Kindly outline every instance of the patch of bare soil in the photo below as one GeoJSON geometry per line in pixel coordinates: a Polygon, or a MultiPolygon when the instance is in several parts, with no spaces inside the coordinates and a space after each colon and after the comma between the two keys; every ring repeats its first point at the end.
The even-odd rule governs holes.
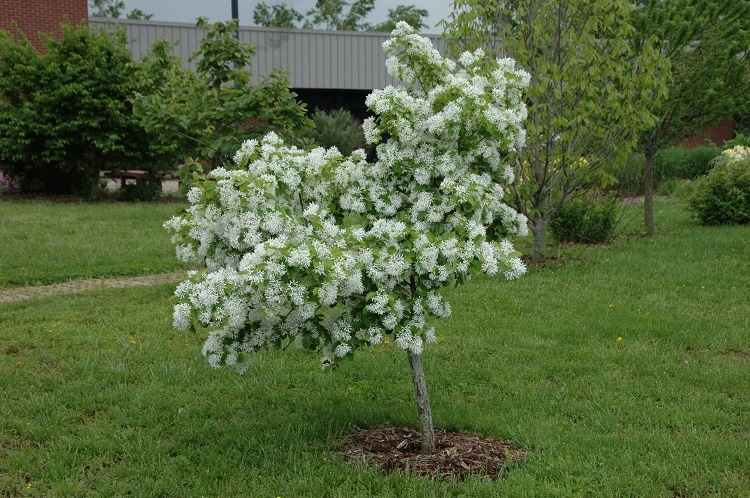
{"type": "Polygon", "coordinates": [[[725,356],[732,357],[747,361],[750,361],[750,352],[746,351],[737,351],[734,350],[730,351],[723,351],[721,354],[725,356]]]}
{"type": "Polygon", "coordinates": [[[106,288],[119,288],[167,283],[174,283],[184,279],[186,275],[186,271],[175,271],[168,273],[153,274],[131,277],[99,278],[90,278],[78,279],[51,285],[31,286],[17,286],[0,289],[0,303],[21,301],[37,297],[43,297],[60,294],[67,294],[106,288]]]}
{"type": "Polygon", "coordinates": [[[437,450],[431,454],[422,454],[419,431],[404,427],[379,427],[359,430],[347,438],[338,453],[347,459],[376,465],[385,473],[406,470],[435,479],[447,480],[456,479],[461,480],[471,476],[484,476],[494,479],[501,477],[506,469],[513,463],[525,459],[527,455],[524,451],[507,443],[485,436],[454,431],[440,430],[435,432],[437,450]]]}
{"type": "Polygon", "coordinates": [[[34,442],[28,438],[22,437],[20,438],[12,439],[3,441],[0,446],[7,449],[17,449],[26,447],[30,447],[34,445],[34,442]]]}

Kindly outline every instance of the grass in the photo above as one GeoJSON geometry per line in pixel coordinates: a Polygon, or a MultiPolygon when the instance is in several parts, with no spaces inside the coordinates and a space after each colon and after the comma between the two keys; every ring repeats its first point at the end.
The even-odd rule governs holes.
{"type": "Polygon", "coordinates": [[[169,271],[185,267],[176,260],[167,234],[161,225],[181,208],[180,204],[66,203],[15,201],[0,201],[0,239],[2,243],[2,257],[0,261],[0,286],[48,284],[86,277],[130,276],[169,271]]]}
{"type": "Polygon", "coordinates": [[[365,351],[333,373],[320,372],[318,355],[295,351],[259,354],[247,374],[210,369],[199,353],[203,337],[170,329],[173,285],[99,291],[0,305],[0,496],[646,496],[750,496],[750,321],[750,244],[750,227],[700,228],[692,222],[678,202],[657,205],[657,222],[663,234],[653,239],[628,237],[609,247],[576,247],[565,249],[572,260],[564,265],[533,269],[518,282],[481,278],[449,293],[455,314],[437,324],[439,341],[423,355],[436,425],[486,434],[514,442],[529,452],[529,458],[507,470],[502,481],[433,482],[407,474],[382,476],[374,469],[345,462],[335,454],[336,445],[355,427],[417,424],[406,356],[391,344],[365,351]]]}

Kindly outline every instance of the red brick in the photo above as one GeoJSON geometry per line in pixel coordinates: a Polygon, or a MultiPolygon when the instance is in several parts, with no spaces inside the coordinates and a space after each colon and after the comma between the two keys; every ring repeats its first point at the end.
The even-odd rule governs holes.
{"type": "Polygon", "coordinates": [[[60,36],[60,25],[67,21],[75,26],[83,20],[88,21],[88,0],[2,0],[3,5],[0,11],[0,29],[14,31],[13,25],[14,21],[37,49],[41,49],[41,41],[39,33],[50,34],[60,36]]]}
{"type": "Polygon", "coordinates": [[[731,140],[734,136],[733,129],[733,123],[731,119],[725,118],[715,125],[711,127],[706,127],[695,137],[681,142],[680,145],[686,148],[694,148],[706,145],[707,140],[719,147],[723,145],[725,141],[731,140]]]}

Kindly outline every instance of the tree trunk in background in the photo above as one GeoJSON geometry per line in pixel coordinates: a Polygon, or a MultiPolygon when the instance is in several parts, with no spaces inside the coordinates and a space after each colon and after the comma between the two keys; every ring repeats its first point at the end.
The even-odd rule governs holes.
{"type": "Polygon", "coordinates": [[[411,366],[420,426],[421,444],[422,453],[429,454],[434,452],[436,448],[434,429],[431,412],[430,404],[422,364],[419,355],[409,355],[410,364],[411,366]]]}
{"type": "Polygon", "coordinates": [[[531,221],[530,225],[533,235],[533,240],[532,259],[535,261],[543,260],[546,256],[546,231],[550,220],[543,217],[534,217],[531,221]]]}
{"type": "Polygon", "coordinates": [[[644,221],[647,236],[653,237],[655,232],[655,227],[653,203],[654,189],[654,181],[653,168],[656,149],[652,146],[647,146],[644,151],[645,160],[644,179],[644,221]]]}
{"type": "Polygon", "coordinates": [[[99,190],[100,174],[102,167],[95,163],[90,173],[90,188],[89,197],[92,199],[97,199],[100,194],[99,190]]]}

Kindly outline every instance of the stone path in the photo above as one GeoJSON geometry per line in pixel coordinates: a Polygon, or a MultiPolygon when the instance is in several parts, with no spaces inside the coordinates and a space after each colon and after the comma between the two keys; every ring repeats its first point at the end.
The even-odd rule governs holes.
{"type": "Polygon", "coordinates": [[[45,297],[60,294],[68,294],[91,290],[109,288],[118,288],[169,283],[175,283],[185,279],[187,275],[187,271],[174,271],[176,272],[155,274],[132,277],[102,278],[90,278],[73,280],[56,284],[40,286],[24,286],[4,288],[0,289],[0,303],[16,302],[38,297],[45,297]]]}

